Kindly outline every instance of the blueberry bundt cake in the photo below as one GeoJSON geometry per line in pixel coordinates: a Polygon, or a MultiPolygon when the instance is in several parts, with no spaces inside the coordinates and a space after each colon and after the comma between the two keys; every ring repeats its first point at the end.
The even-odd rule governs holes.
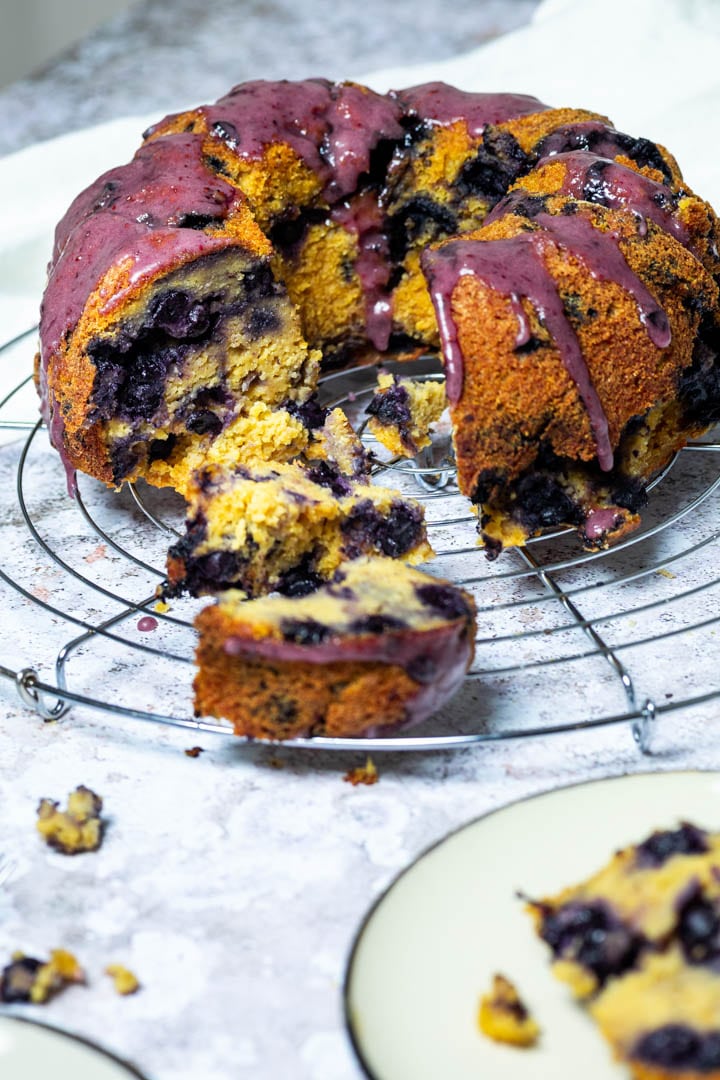
{"type": "Polygon", "coordinates": [[[196,712],[231,720],[238,734],[258,738],[284,739],[312,735],[348,736],[382,734],[407,722],[422,720],[445,704],[459,687],[472,659],[474,646],[474,606],[470,597],[458,588],[389,558],[362,558],[344,563],[329,582],[305,597],[273,595],[246,601],[231,591],[199,614],[195,622],[200,634],[195,685],[196,712]]]}
{"type": "Polygon", "coordinates": [[[432,380],[423,381],[399,378],[394,374],[382,373],[378,377],[378,387],[366,410],[369,415],[367,428],[381,444],[393,454],[406,457],[415,457],[419,451],[431,443],[430,426],[440,418],[446,406],[444,383],[432,380]]]}
{"type": "Polygon", "coordinates": [[[152,128],[132,162],[104,175],[76,200],[59,226],[42,313],[38,382],[52,439],[71,471],[78,467],[113,485],[137,476],[184,490],[199,458],[244,465],[293,459],[309,437],[299,418],[315,387],[320,355],[326,366],[443,348],[461,491],[479,505],[481,536],[490,555],[551,524],[573,524],[590,547],[607,544],[637,524],[648,479],[684,441],[720,416],[720,380],[717,369],[717,224],[712,210],[685,187],[675,160],[661,146],[618,132],[599,114],[547,106],[523,94],[468,94],[438,82],[381,95],[354,84],[314,80],[243,83],[213,105],[168,117],[152,128]]]}
{"type": "Polygon", "coordinates": [[[675,829],[655,832],[643,842],[618,851],[606,867],[586,881],[555,896],[529,904],[539,934],[552,950],[554,972],[583,1000],[618,1058],[627,1064],[636,1080],[718,1080],[720,1071],[720,834],[712,834],[685,822],[675,829]]]}

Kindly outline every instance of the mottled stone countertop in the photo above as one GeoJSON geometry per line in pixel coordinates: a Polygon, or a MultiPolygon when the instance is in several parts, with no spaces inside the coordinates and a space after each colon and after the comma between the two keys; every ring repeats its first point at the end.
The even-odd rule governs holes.
{"type": "MultiPolygon", "coordinates": [[[[341,986],[346,959],[364,913],[397,873],[416,855],[455,827],[514,799],[576,781],[650,769],[720,767],[716,702],[670,713],[660,724],[652,757],[642,758],[626,725],[523,741],[490,743],[451,753],[376,755],[379,783],[353,787],[342,777],[365,760],[361,750],[339,754],[239,746],[231,739],[128,721],[78,707],[59,722],[46,724],[20,703],[10,683],[0,680],[0,854],[11,869],[0,889],[0,962],[18,947],[35,956],[62,945],[76,953],[88,972],[88,987],[72,987],[43,1009],[20,1009],[98,1041],[135,1063],[152,1080],[358,1080],[361,1075],[343,1028],[341,986]],[[80,782],[103,795],[108,821],[106,840],[98,854],[68,858],[44,848],[34,831],[35,807],[40,796],[61,799],[80,782]],[[107,962],[123,963],[137,972],[144,988],[134,997],[119,999],[102,973],[107,962]],[[183,753],[198,742],[204,751],[194,758],[183,753]]],[[[304,5],[288,0],[151,0],[139,4],[35,77],[0,91],[0,154],[55,135],[126,114],[146,114],[211,98],[248,77],[350,76],[378,67],[452,55],[529,19],[534,0],[441,2],[316,0],[304,5]]],[[[51,679],[53,653],[73,632],[39,611],[31,599],[54,604],[64,581],[59,569],[39,555],[17,511],[2,511],[12,538],[5,554],[24,569],[27,597],[2,587],[4,617],[0,622],[0,664],[19,668],[32,664],[51,679]]],[[[47,449],[31,465],[33,514],[42,532],[73,534],[78,564],[89,574],[103,564],[129,590],[136,580],[102,543],[75,535],[77,517],[65,525],[66,500],[47,449]]],[[[188,686],[145,681],[129,667],[119,683],[139,707],[173,709],[188,686]]],[[[72,683],[118,677],[118,668],[82,644],[71,662],[72,683]]],[[[659,701],[673,696],[662,678],[682,680],[689,653],[677,660],[670,639],[657,670],[659,701]]],[[[17,441],[0,449],[1,491],[12,491],[20,449],[17,441]]],[[[132,543],[134,527],[97,491],[92,505],[132,543]]],[[[539,838],[542,843],[582,843],[568,822],[568,836],[539,838]]],[[[555,719],[568,719],[561,686],[552,703],[555,719]]],[[[98,619],[105,609],[91,596],[87,618],[98,619]]],[[[671,589],[680,572],[656,579],[659,587],[671,589]]],[[[715,672],[717,645],[702,654],[715,672]]]]}

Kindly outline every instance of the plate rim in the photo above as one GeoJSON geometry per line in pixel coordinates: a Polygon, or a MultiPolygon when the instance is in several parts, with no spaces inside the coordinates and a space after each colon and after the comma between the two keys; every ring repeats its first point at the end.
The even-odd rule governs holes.
{"type": "Polygon", "coordinates": [[[366,1080],[384,1080],[381,1076],[373,1071],[363,1052],[353,1024],[350,1002],[350,986],[353,970],[363,937],[370,922],[377,910],[397,884],[420,863],[438,848],[464,831],[515,806],[572,790],[641,777],[688,777],[714,774],[720,778],[720,768],[688,768],[684,769],[643,769],[635,771],[625,771],[548,788],[516,798],[492,808],[453,828],[421,851],[391,879],[364,914],[353,936],[346,960],[341,987],[343,1025],[355,1058],[366,1080]]]}
{"type": "Polygon", "coordinates": [[[101,1045],[92,1038],[70,1030],[59,1027],[42,1019],[18,1014],[8,1010],[0,1008],[0,1021],[7,1020],[24,1024],[30,1027],[37,1027],[72,1040],[98,1053],[123,1068],[137,1080],[149,1080],[148,1076],[140,1071],[134,1063],[101,1045]]]}

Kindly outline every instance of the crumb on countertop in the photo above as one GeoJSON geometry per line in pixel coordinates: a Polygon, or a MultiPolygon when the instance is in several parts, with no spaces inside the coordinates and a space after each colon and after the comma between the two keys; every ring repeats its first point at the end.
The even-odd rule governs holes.
{"type": "Polygon", "coordinates": [[[379,778],[376,766],[369,755],[364,766],[354,768],[346,773],[342,780],[351,783],[354,787],[360,784],[371,785],[377,783],[379,778]]]}
{"type": "Polygon", "coordinates": [[[0,1001],[7,1003],[18,1002],[44,1003],[66,986],[85,982],[85,974],[74,955],[66,950],[54,948],[51,952],[49,961],[42,961],[19,952],[13,954],[10,964],[6,965],[0,974],[0,1001]]]}
{"type": "Polygon", "coordinates": [[[68,795],[67,810],[60,810],[58,802],[45,798],[41,799],[37,811],[37,828],[46,843],[56,850],[68,855],[97,850],[100,846],[103,836],[103,822],[100,816],[103,804],[102,799],[87,787],[81,785],[68,795]]]}
{"type": "Polygon", "coordinates": [[[490,992],[482,996],[477,1017],[478,1025],[481,1032],[495,1041],[520,1047],[533,1047],[540,1036],[540,1027],[532,1017],[512,982],[501,974],[496,974],[493,978],[493,984],[490,992]]]}
{"type": "Polygon", "coordinates": [[[122,996],[133,994],[140,989],[140,983],[136,976],[128,969],[121,965],[115,964],[109,964],[105,969],[105,973],[113,979],[115,991],[122,996]]]}
{"type": "Polygon", "coordinates": [[[190,748],[184,750],[185,755],[192,758],[196,758],[200,756],[200,754],[204,752],[204,748],[198,746],[194,746],[190,748]]]}

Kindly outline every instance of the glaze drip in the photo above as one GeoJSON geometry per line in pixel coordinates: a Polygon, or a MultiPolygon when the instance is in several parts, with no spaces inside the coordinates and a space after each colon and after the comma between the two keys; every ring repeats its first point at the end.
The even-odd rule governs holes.
{"type": "Polygon", "coordinates": [[[384,225],[384,216],[373,194],[368,192],[331,210],[331,218],[357,238],[358,250],[355,267],[363,291],[365,304],[365,327],[368,338],[374,347],[380,351],[388,349],[393,319],[392,297],[388,288],[392,267],[389,255],[389,241],[384,225]]]}
{"type": "Polygon", "coordinates": [[[402,113],[399,104],[392,99],[351,83],[333,83],[322,78],[295,82],[256,80],[239,85],[215,104],[201,109],[212,134],[226,142],[240,157],[260,161],[268,145],[286,142],[323,183],[323,196],[331,204],[346,197],[356,190],[360,176],[370,171],[371,153],[381,140],[401,141],[405,133],[400,123],[402,113]]]}
{"type": "MultiPolygon", "coordinates": [[[[541,211],[532,218],[539,229],[521,233],[511,239],[452,241],[439,251],[424,251],[421,262],[428,279],[441,337],[446,373],[448,401],[456,405],[462,394],[463,360],[452,313],[452,296],[460,277],[471,274],[508,298],[518,321],[517,348],[530,341],[530,325],[520,301],[526,297],[552,335],[568,373],[577,387],[587,411],[596,444],[599,464],[605,472],[613,467],[613,454],[606,417],[573,328],[568,319],[554,281],[548,271],[542,256],[549,242],[563,248],[583,261],[592,275],[599,280],[616,282],[632,296],[638,307],[639,317],[651,341],[660,349],[670,345],[671,334],[667,315],[630,267],[620,249],[616,233],[595,228],[584,214],[552,215],[541,211]]],[[[502,209],[498,206],[493,216],[500,216],[502,209]]]]}
{"type": "Polygon", "coordinates": [[[500,93],[473,93],[460,90],[441,81],[435,81],[396,91],[391,91],[390,96],[401,102],[407,114],[433,126],[448,126],[459,121],[465,122],[470,137],[479,137],[488,125],[501,123],[523,116],[545,111],[550,108],[531,95],[500,93]]]}
{"type": "MultiPolygon", "coordinates": [[[[666,185],[659,183],[628,167],[590,152],[581,150],[541,159],[537,167],[541,167],[551,161],[562,162],[565,167],[565,176],[561,190],[563,194],[602,205],[612,209],[628,209],[635,213],[642,222],[649,219],[691,251],[694,250],[687,230],[676,214],[676,207],[671,194],[666,185]]],[[[643,224],[639,222],[639,235],[645,235],[643,224]]]]}
{"type": "Polygon", "coordinates": [[[554,281],[547,269],[541,253],[550,241],[547,232],[522,232],[517,237],[490,241],[457,240],[436,251],[426,251],[422,257],[422,265],[428,279],[441,337],[446,374],[446,393],[451,404],[457,404],[462,394],[463,359],[452,312],[452,297],[460,277],[472,275],[508,298],[518,319],[517,346],[527,343],[530,335],[529,324],[520,301],[523,297],[530,302],[554,339],[568,373],[577,387],[588,414],[601,468],[612,469],[613,457],[606,416],[594,387],[575,332],[568,319],[554,281]]]}

